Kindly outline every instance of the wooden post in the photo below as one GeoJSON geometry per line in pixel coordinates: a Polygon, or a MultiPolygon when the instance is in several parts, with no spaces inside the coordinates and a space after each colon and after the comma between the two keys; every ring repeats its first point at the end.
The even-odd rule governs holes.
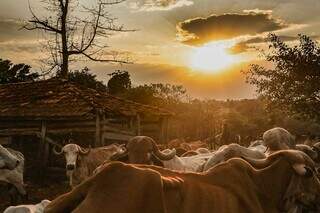
{"type": "Polygon", "coordinates": [[[105,130],[104,126],[107,124],[106,120],[107,122],[106,118],[105,113],[101,112],[100,127],[100,132],[101,130],[100,137],[100,142],[101,146],[105,146],[106,145],[105,142],[105,133],[104,128],[105,130]]]}
{"type": "Polygon", "coordinates": [[[160,129],[159,140],[161,144],[165,144],[168,140],[168,133],[167,135],[168,128],[168,119],[167,117],[163,117],[159,119],[159,125],[160,129]]]}
{"type": "Polygon", "coordinates": [[[133,130],[134,126],[134,117],[130,117],[128,125],[129,125],[129,129],[132,130],[133,130]]]}
{"type": "Polygon", "coordinates": [[[95,126],[96,124],[95,137],[95,142],[94,147],[97,147],[101,146],[101,121],[100,116],[101,114],[99,109],[97,109],[96,114],[96,121],[95,126]]]}
{"type": "Polygon", "coordinates": [[[42,121],[41,123],[40,138],[39,155],[40,167],[41,167],[40,170],[41,171],[40,174],[41,177],[44,177],[45,171],[44,171],[46,168],[48,163],[49,155],[49,142],[48,144],[46,140],[46,136],[47,128],[46,121],[42,121]]]}
{"type": "Polygon", "coordinates": [[[42,165],[43,161],[44,147],[45,141],[46,129],[46,125],[45,121],[42,121],[41,124],[39,138],[40,136],[40,140],[38,152],[38,158],[42,165]]]}
{"type": "Polygon", "coordinates": [[[141,119],[139,114],[137,114],[136,117],[136,134],[137,136],[141,135],[141,119]]]}

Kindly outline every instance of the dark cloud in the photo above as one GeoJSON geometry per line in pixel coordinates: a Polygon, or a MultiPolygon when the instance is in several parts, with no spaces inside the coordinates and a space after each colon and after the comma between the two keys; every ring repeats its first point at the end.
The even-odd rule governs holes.
{"type": "Polygon", "coordinates": [[[241,36],[252,35],[250,36],[258,35],[263,33],[270,32],[282,29],[287,27],[288,25],[272,17],[270,12],[256,11],[248,11],[243,14],[235,14],[212,15],[206,18],[199,18],[191,19],[181,22],[177,26],[178,34],[178,38],[183,42],[190,45],[201,45],[212,41],[237,38],[241,36]]]}
{"type": "Polygon", "coordinates": [[[29,31],[22,29],[24,23],[21,21],[13,19],[0,19],[0,42],[10,41],[17,40],[28,40],[37,39],[36,33],[33,31],[29,31]]]}
{"type": "Polygon", "coordinates": [[[41,50],[41,46],[39,43],[35,43],[31,42],[30,43],[26,42],[0,42],[0,52],[5,53],[3,52],[14,53],[23,53],[30,54],[39,53],[41,50]]]}

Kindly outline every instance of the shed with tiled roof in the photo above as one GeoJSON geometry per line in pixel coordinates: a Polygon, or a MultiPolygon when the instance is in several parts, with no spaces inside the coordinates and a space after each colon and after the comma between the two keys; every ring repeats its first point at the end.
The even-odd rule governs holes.
{"type": "Polygon", "coordinates": [[[167,135],[167,128],[168,118],[173,115],[170,111],[156,107],[142,104],[120,98],[64,80],[51,79],[41,81],[6,84],[0,85],[0,136],[27,135],[38,135],[41,139],[42,151],[48,152],[47,144],[51,143],[59,145],[48,137],[48,134],[75,132],[84,132],[93,133],[94,137],[90,145],[95,146],[101,146],[108,143],[108,140],[126,140],[135,135],[149,135],[156,138],[160,142],[166,141],[167,135]]]}

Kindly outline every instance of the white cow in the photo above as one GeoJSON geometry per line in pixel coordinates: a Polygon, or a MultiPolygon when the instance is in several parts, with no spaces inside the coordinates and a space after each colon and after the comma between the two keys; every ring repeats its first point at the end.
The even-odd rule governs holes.
{"type": "Polygon", "coordinates": [[[256,150],[253,150],[246,147],[244,147],[238,144],[228,144],[230,145],[225,145],[219,148],[205,164],[202,171],[206,171],[218,164],[222,162],[224,162],[232,158],[237,157],[247,157],[257,159],[262,159],[266,157],[266,155],[260,151],[256,150]]]}
{"type": "Polygon", "coordinates": [[[9,148],[7,150],[18,159],[19,163],[17,167],[11,170],[9,169],[0,169],[0,181],[8,183],[12,185],[18,190],[19,194],[25,197],[27,193],[24,187],[24,181],[23,177],[24,171],[24,157],[22,153],[18,151],[13,150],[9,148]]]}
{"type": "MultiPolygon", "coordinates": [[[[198,172],[202,171],[203,166],[209,158],[211,158],[214,153],[207,153],[190,156],[182,157],[175,155],[172,159],[168,160],[161,160],[161,161],[166,169],[167,168],[173,170],[188,172],[198,172]]],[[[171,151],[173,150],[168,149],[161,151],[166,154],[173,152],[171,151]]]]}
{"type": "Polygon", "coordinates": [[[11,206],[7,208],[4,212],[5,213],[43,213],[45,208],[51,201],[47,200],[43,200],[39,203],[34,205],[25,205],[11,206]]]}
{"type": "Polygon", "coordinates": [[[272,154],[272,153],[280,150],[295,149],[295,140],[293,135],[285,129],[279,127],[275,127],[264,132],[262,140],[257,140],[252,142],[248,148],[252,149],[253,150],[257,150],[267,154],[268,155],[272,154]]]}
{"type": "Polygon", "coordinates": [[[110,159],[111,156],[115,154],[123,151],[121,146],[113,144],[111,145],[102,147],[85,149],[76,144],[68,144],[63,147],[61,151],[57,151],[54,147],[53,152],[58,155],[64,154],[66,161],[66,173],[69,178],[70,187],[74,187],[82,182],[92,175],[94,170],[101,164],[105,161],[110,159]]]}
{"type": "Polygon", "coordinates": [[[266,153],[267,149],[267,148],[264,144],[263,140],[258,140],[251,142],[250,146],[248,148],[252,150],[260,151],[262,153],[266,153]]]}
{"type": "Polygon", "coordinates": [[[0,169],[4,169],[6,168],[11,170],[17,167],[20,162],[19,159],[6,148],[1,145],[0,146],[0,169]]]}

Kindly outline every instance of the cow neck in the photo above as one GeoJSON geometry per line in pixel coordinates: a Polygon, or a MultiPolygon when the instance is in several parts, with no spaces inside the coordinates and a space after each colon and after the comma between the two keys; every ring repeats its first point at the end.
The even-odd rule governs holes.
{"type": "Polygon", "coordinates": [[[273,203],[277,205],[281,204],[284,195],[290,183],[292,176],[295,175],[294,171],[289,162],[283,158],[282,158],[275,161],[265,168],[257,170],[253,170],[253,174],[252,177],[260,192],[260,196],[264,199],[266,198],[273,203]]]}

